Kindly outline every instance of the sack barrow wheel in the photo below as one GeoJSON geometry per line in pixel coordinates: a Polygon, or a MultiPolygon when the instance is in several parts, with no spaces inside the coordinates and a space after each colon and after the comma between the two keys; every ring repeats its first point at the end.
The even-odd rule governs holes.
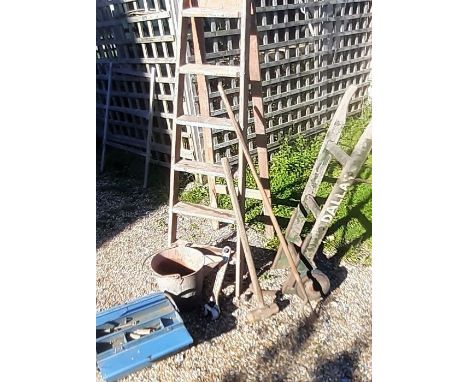
{"type": "Polygon", "coordinates": [[[329,293],[330,289],[330,281],[328,277],[324,273],[317,269],[314,269],[302,277],[304,287],[306,291],[307,297],[309,301],[317,301],[324,297],[329,293]]]}

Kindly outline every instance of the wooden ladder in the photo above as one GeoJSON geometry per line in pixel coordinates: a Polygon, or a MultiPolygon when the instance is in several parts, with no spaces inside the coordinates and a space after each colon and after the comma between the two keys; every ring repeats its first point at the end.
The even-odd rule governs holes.
{"type": "MultiPolygon", "coordinates": [[[[214,221],[214,228],[218,228],[218,222],[235,224],[235,216],[233,211],[218,208],[216,201],[217,188],[215,182],[216,177],[225,177],[222,166],[215,163],[212,144],[211,129],[234,130],[229,119],[210,116],[207,80],[207,76],[223,78],[239,78],[239,123],[243,130],[243,135],[247,136],[249,86],[250,82],[254,114],[255,130],[257,137],[257,151],[261,176],[265,182],[265,186],[269,191],[268,176],[268,164],[263,106],[261,90],[261,82],[255,13],[251,0],[181,0],[178,16],[176,66],[175,70],[174,119],[172,135],[169,208],[168,245],[172,245],[177,239],[177,218],[178,214],[206,218],[214,221]],[[203,25],[203,18],[240,18],[240,58],[238,66],[226,65],[215,65],[206,63],[203,25]],[[207,176],[210,201],[211,205],[207,206],[179,201],[179,172],[185,172],[207,176]],[[181,159],[181,126],[195,126],[202,129],[205,155],[204,162],[181,159]],[[185,82],[185,75],[196,75],[200,110],[200,115],[188,115],[183,113],[183,98],[185,82]],[[194,57],[194,63],[186,63],[189,21],[191,25],[194,57]]],[[[242,149],[239,146],[238,167],[238,194],[243,220],[245,216],[246,176],[245,172],[246,166],[242,149]]],[[[238,234],[236,257],[236,297],[240,295],[243,270],[243,257],[242,246],[238,234]]]]}
{"type": "MultiPolygon", "coordinates": [[[[296,250],[296,259],[298,271],[302,274],[315,268],[314,257],[333,219],[338,208],[346,193],[355,180],[371,149],[372,143],[371,122],[365,129],[349,156],[338,144],[346,119],[348,107],[351,99],[357,89],[357,85],[351,85],[347,89],[333,117],[303,193],[299,204],[294,211],[290,219],[285,235],[288,245],[296,250]],[[324,205],[320,208],[315,198],[328,166],[333,157],[344,167],[324,205]],[[314,225],[303,241],[301,234],[308,215],[313,215],[315,219],[314,225]]],[[[280,246],[271,269],[287,267],[288,262],[280,246]]],[[[283,285],[283,293],[291,293],[296,282],[290,274],[283,285]]]]}

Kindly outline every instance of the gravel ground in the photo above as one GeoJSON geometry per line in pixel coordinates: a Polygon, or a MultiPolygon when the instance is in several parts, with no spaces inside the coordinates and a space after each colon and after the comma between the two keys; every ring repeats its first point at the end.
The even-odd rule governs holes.
{"type": "MultiPolygon", "coordinates": [[[[158,362],[127,377],[123,381],[325,381],[371,381],[371,268],[352,265],[335,258],[332,262],[320,262],[322,270],[330,277],[332,290],[329,296],[313,310],[310,306],[305,308],[298,297],[288,295],[277,301],[281,309],[279,313],[268,319],[251,324],[246,321],[246,314],[254,305],[247,291],[243,294],[239,307],[233,304],[234,265],[228,267],[221,299],[222,316],[216,321],[207,321],[199,311],[182,315],[185,325],[194,339],[194,344],[186,350],[158,362]]],[[[157,179],[163,173],[154,174],[147,191],[141,189],[141,178],[134,179],[113,170],[97,178],[96,310],[102,310],[158,290],[148,265],[143,265],[143,259],[164,247],[167,239],[167,185],[157,179]]],[[[216,232],[204,219],[180,217],[179,222],[179,237],[200,244],[230,245],[234,247],[235,233],[230,225],[216,232]]],[[[263,289],[279,288],[286,276],[285,270],[268,270],[276,253],[262,248],[264,240],[260,234],[250,229],[248,233],[261,283],[263,289]]],[[[102,378],[97,370],[96,379],[102,382],[102,378]]]]}

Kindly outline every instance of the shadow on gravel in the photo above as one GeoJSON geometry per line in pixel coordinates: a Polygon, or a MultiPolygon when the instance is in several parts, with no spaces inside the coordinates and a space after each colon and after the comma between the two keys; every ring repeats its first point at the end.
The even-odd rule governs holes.
{"type": "MultiPolygon", "coordinates": [[[[319,382],[349,382],[361,380],[361,376],[357,372],[359,357],[362,350],[366,345],[356,342],[350,351],[344,351],[331,358],[319,358],[316,368],[311,369],[306,365],[300,366],[307,368],[310,379],[307,380],[319,382]]],[[[311,335],[313,330],[312,325],[316,320],[312,317],[300,323],[299,327],[284,336],[284,340],[278,342],[271,348],[266,351],[262,357],[257,362],[263,369],[272,370],[267,381],[283,381],[287,379],[289,374],[287,369],[294,366],[283,362],[283,366],[280,370],[278,366],[282,364],[280,357],[280,353],[290,353],[294,355],[304,344],[307,338],[311,335]],[[289,341],[287,337],[292,336],[289,341]]],[[[241,371],[235,370],[230,370],[222,378],[221,382],[235,382],[248,380],[248,376],[241,371]]]]}
{"type": "MultiPolygon", "coordinates": [[[[99,171],[99,163],[96,169],[96,246],[97,249],[137,220],[154,210],[162,204],[167,202],[169,191],[169,170],[158,166],[151,165],[150,168],[147,189],[143,189],[144,159],[126,152],[108,147],[105,170],[101,175],[99,171]]],[[[99,162],[101,152],[97,151],[97,157],[99,162]]],[[[166,221],[160,223],[167,225],[166,221]]]]}
{"type": "Polygon", "coordinates": [[[340,353],[332,358],[328,359],[325,358],[319,359],[318,366],[309,374],[314,381],[321,382],[331,381],[346,382],[361,380],[361,376],[357,375],[357,369],[360,353],[367,345],[359,341],[355,341],[354,345],[350,351],[344,351],[340,353]]]}
{"type": "Polygon", "coordinates": [[[341,252],[336,254],[329,259],[324,255],[323,250],[323,244],[321,244],[316,254],[315,258],[315,262],[319,270],[326,274],[330,281],[330,293],[339,287],[345,280],[347,278],[348,272],[345,266],[340,265],[343,258],[346,252],[341,252]]]}
{"type": "MultiPolygon", "coordinates": [[[[268,370],[274,370],[270,376],[269,381],[283,381],[287,378],[289,365],[284,365],[284,355],[293,355],[299,352],[306,344],[307,340],[311,337],[315,330],[314,325],[318,318],[317,314],[313,312],[310,316],[302,319],[295,325],[274,344],[266,349],[256,361],[256,364],[263,369],[268,370]],[[277,365],[283,365],[283,367],[279,370],[277,365]]],[[[222,382],[241,381],[247,380],[247,376],[240,371],[230,370],[222,377],[222,382]]]]}
{"type": "Polygon", "coordinates": [[[201,308],[190,312],[182,312],[181,315],[185,326],[191,335],[194,341],[193,346],[194,346],[213,339],[236,328],[237,324],[237,320],[231,313],[238,308],[232,303],[232,298],[226,298],[222,293],[220,297],[221,313],[219,318],[213,321],[209,318],[203,316],[203,312],[201,308]]]}
{"type": "MultiPolygon", "coordinates": [[[[209,341],[236,328],[237,324],[237,319],[233,316],[233,312],[238,309],[233,303],[234,293],[227,295],[220,293],[220,301],[221,315],[217,320],[213,321],[203,316],[203,312],[201,308],[187,313],[181,313],[184,323],[194,340],[194,345],[209,341]]],[[[262,248],[251,246],[258,277],[259,277],[268,269],[272,262],[276,253],[273,251],[262,248]]],[[[203,289],[204,301],[208,301],[212,290],[216,273],[214,272],[205,277],[203,289]]],[[[223,287],[230,285],[235,285],[235,265],[230,265],[227,269],[223,283],[223,287]]],[[[227,246],[235,251],[235,242],[229,241],[236,237],[234,233],[215,245],[220,248],[227,246]]],[[[289,304],[289,300],[283,299],[276,301],[280,307],[280,309],[284,309],[289,304]]],[[[249,285],[248,276],[244,281],[241,293],[245,292],[249,285]]],[[[245,268],[247,276],[247,266],[245,268]]]]}
{"type": "MultiPolygon", "coordinates": [[[[260,279],[270,268],[276,255],[276,251],[250,245],[251,250],[255,265],[257,273],[257,277],[260,279]]],[[[236,237],[236,233],[234,231],[230,236],[226,238],[221,242],[215,245],[221,248],[225,246],[229,246],[234,252],[236,247],[235,242],[229,241],[236,237]]],[[[230,266],[227,270],[225,277],[225,285],[235,284],[235,266],[230,266]]],[[[241,294],[246,291],[249,286],[250,280],[248,276],[248,270],[247,265],[244,261],[245,264],[244,269],[244,282],[241,288],[241,294]]],[[[233,257],[236,255],[234,253],[233,257]]]]}
{"type": "Polygon", "coordinates": [[[274,364],[282,353],[289,353],[293,355],[300,351],[303,347],[308,339],[310,338],[315,331],[314,325],[318,319],[318,315],[313,311],[309,316],[300,320],[297,325],[295,325],[290,329],[288,333],[282,336],[280,341],[265,350],[258,361],[259,363],[274,364]]]}

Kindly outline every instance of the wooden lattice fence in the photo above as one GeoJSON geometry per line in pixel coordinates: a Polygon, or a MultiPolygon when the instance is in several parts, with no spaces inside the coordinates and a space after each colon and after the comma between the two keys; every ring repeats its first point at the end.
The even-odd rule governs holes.
{"type": "MultiPolygon", "coordinates": [[[[270,152],[275,149],[283,136],[300,134],[309,135],[322,130],[330,120],[347,86],[355,83],[359,88],[349,110],[351,115],[360,112],[370,83],[372,1],[366,0],[336,0],[318,1],[296,0],[255,0],[260,47],[263,95],[266,115],[268,148],[270,152]]],[[[106,64],[111,61],[130,70],[149,73],[151,65],[156,67],[156,79],[152,149],[154,161],[165,165],[169,164],[170,140],[170,130],[172,123],[174,76],[175,28],[178,0],[97,0],[97,63],[98,123],[103,119],[101,112],[107,86],[106,64]]],[[[211,62],[237,62],[239,51],[239,25],[236,19],[208,19],[205,23],[205,32],[207,59],[211,62]]],[[[216,160],[226,155],[236,161],[237,143],[231,131],[217,131],[212,134],[216,160]]],[[[188,129],[184,134],[185,157],[201,158],[201,137],[197,130],[188,129]]],[[[225,116],[216,88],[216,81],[209,79],[211,116],[225,116]]],[[[224,79],[224,85],[236,112],[238,100],[238,79],[224,79]]],[[[185,97],[187,110],[192,113],[197,110],[197,99],[193,88],[188,87],[185,97]]],[[[128,106],[132,105],[131,99],[135,92],[130,90],[122,90],[111,96],[111,104],[116,105],[128,96],[128,106]]],[[[250,110],[248,136],[250,149],[255,153],[253,116],[250,110]]],[[[125,124],[129,135],[138,124],[130,116],[125,124]]],[[[111,110],[109,123],[112,127],[118,116],[111,110]]],[[[134,83],[128,83],[124,89],[134,89],[134,83]]],[[[142,147],[146,145],[144,133],[141,142],[142,147]]],[[[120,129],[121,137],[125,135],[125,129],[120,129]]]]}
{"type": "MultiPolygon", "coordinates": [[[[151,66],[156,68],[153,109],[152,138],[151,149],[153,162],[167,166],[170,161],[171,143],[170,138],[173,113],[173,104],[175,61],[175,24],[174,11],[171,7],[171,2],[166,0],[97,0],[96,46],[97,60],[97,105],[98,127],[103,124],[109,63],[112,62],[119,72],[112,75],[112,87],[109,110],[108,143],[121,148],[127,147],[129,151],[139,153],[146,147],[147,123],[143,120],[142,111],[148,113],[149,102],[148,97],[151,66]]],[[[190,131],[183,134],[184,146],[183,157],[194,158],[190,131]]]]}

